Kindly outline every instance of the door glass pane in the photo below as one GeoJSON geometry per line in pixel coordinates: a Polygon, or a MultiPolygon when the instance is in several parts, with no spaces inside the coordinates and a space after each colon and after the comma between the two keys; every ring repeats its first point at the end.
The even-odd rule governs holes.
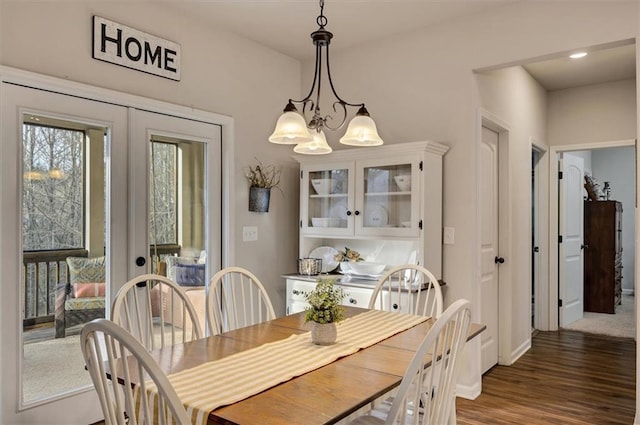
{"type": "Polygon", "coordinates": [[[204,290],[206,271],[206,247],[205,174],[206,143],[165,136],[153,135],[150,142],[149,203],[149,234],[152,272],[165,275],[179,284],[190,288],[185,288],[201,318],[201,325],[204,330],[204,290]]]}
{"type": "Polygon", "coordinates": [[[107,129],[93,127],[76,122],[26,114],[23,118],[23,201],[22,208],[23,272],[21,285],[23,340],[23,398],[26,403],[49,397],[92,384],[85,369],[80,348],[79,335],[83,325],[94,318],[104,317],[106,284],[105,247],[105,144],[107,129]]]}
{"type": "Polygon", "coordinates": [[[309,214],[309,221],[308,226],[318,228],[347,228],[348,173],[348,169],[336,169],[334,170],[327,170],[313,171],[309,173],[309,186],[308,190],[309,196],[308,202],[309,214]]]}
{"type": "Polygon", "coordinates": [[[397,165],[368,167],[364,168],[364,208],[363,227],[369,228],[382,227],[410,227],[412,222],[411,211],[412,194],[411,187],[411,163],[397,165]]]}

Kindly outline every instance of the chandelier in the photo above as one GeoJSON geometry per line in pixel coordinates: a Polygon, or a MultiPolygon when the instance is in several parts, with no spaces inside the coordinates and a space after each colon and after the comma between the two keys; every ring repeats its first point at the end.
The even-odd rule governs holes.
{"type": "Polygon", "coordinates": [[[320,14],[316,19],[319,28],[310,34],[316,48],[314,77],[310,91],[304,99],[299,100],[289,99],[283,113],[277,121],[275,130],[269,138],[270,142],[278,144],[295,144],[294,151],[301,154],[329,154],[333,149],[328,145],[323,129],[334,131],[338,130],[345,124],[347,117],[347,107],[359,108],[350,122],[344,135],[339,142],[343,144],[353,146],[375,146],[382,145],[383,141],[378,135],[375,123],[369,115],[364,103],[350,103],[343,100],[336,92],[331,75],[329,61],[329,46],[333,34],[325,29],[328,20],[323,14],[324,0],[319,0],[320,14]],[[321,115],[320,108],[321,88],[323,80],[323,57],[326,62],[327,80],[335,100],[333,104],[333,112],[339,115],[337,119],[330,115],[321,115]],[[302,105],[302,113],[300,113],[294,104],[302,105]]]}

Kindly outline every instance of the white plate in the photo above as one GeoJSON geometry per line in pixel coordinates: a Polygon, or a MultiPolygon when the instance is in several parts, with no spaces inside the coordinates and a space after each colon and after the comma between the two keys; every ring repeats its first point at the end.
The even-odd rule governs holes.
{"type": "Polygon", "coordinates": [[[334,218],[346,220],[347,218],[347,210],[346,203],[344,202],[338,202],[330,208],[329,215],[329,217],[334,218]]]}
{"type": "Polygon", "coordinates": [[[382,274],[358,274],[354,272],[352,271],[354,270],[348,270],[344,271],[340,270],[339,272],[344,275],[347,276],[357,278],[377,279],[384,275],[382,274]]]}
{"type": "Polygon", "coordinates": [[[325,246],[321,246],[312,250],[309,254],[308,258],[321,258],[322,262],[321,273],[327,273],[335,269],[338,265],[338,261],[335,260],[335,257],[338,253],[338,251],[332,247],[325,246]]]}
{"type": "Polygon", "coordinates": [[[370,227],[380,227],[384,226],[388,224],[388,213],[386,209],[383,205],[377,204],[373,204],[365,211],[364,222],[365,226],[370,227]]]}

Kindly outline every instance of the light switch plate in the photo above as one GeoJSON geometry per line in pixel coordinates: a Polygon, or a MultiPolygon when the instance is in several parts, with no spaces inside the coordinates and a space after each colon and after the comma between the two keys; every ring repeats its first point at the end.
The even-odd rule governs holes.
{"type": "Polygon", "coordinates": [[[447,245],[453,245],[455,240],[455,228],[451,227],[444,227],[443,236],[443,243],[447,245]]]}
{"type": "Polygon", "coordinates": [[[257,241],[258,239],[258,230],[257,226],[244,226],[243,229],[243,241],[257,241]]]}

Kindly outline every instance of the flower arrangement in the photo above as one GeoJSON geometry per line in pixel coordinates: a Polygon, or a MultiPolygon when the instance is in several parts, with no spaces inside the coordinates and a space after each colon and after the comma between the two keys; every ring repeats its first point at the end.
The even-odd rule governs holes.
{"type": "Polygon", "coordinates": [[[305,323],[310,322],[314,322],[319,324],[336,323],[344,319],[344,307],[340,304],[345,295],[342,289],[335,286],[335,279],[323,277],[317,278],[317,284],[315,289],[304,296],[310,305],[305,311],[305,323]]]}
{"type": "Polygon", "coordinates": [[[280,182],[282,167],[273,165],[264,165],[261,161],[256,158],[257,164],[252,166],[249,166],[246,175],[251,187],[256,187],[269,189],[275,187],[280,189],[278,186],[280,182]]]}
{"type": "Polygon", "coordinates": [[[352,262],[363,261],[359,252],[352,250],[347,247],[345,247],[344,251],[340,251],[334,256],[334,260],[340,262],[352,262]]]}

